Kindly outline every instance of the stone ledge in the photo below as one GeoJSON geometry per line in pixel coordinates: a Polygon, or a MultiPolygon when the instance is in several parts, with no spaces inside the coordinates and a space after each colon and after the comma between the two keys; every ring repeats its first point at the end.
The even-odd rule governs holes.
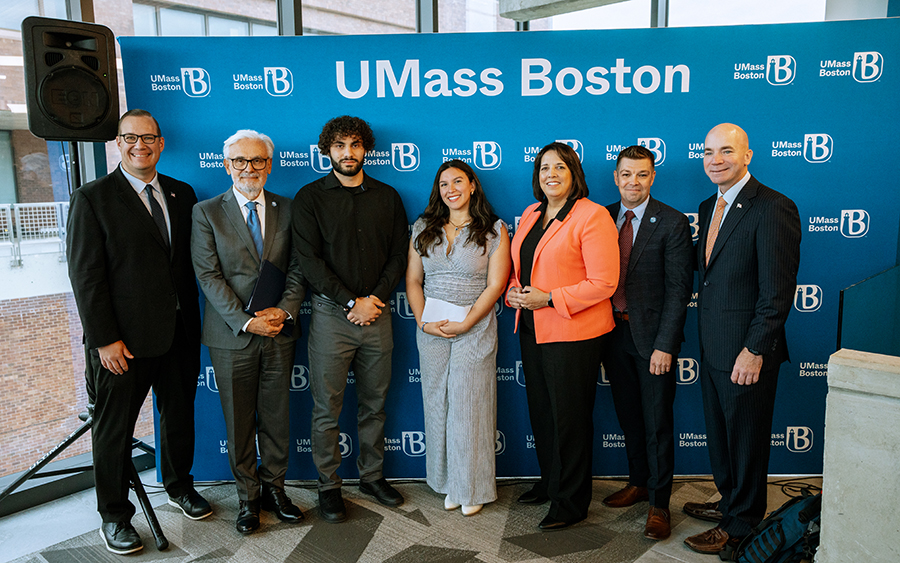
{"type": "Polygon", "coordinates": [[[830,356],[828,367],[828,383],[829,389],[840,389],[900,399],[900,357],[858,351],[846,349],[841,349],[830,356]]]}

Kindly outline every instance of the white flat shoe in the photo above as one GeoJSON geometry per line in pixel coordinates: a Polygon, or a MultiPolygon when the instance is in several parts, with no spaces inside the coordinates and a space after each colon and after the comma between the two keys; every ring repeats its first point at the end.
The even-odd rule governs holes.
{"type": "Polygon", "coordinates": [[[444,502],[444,506],[445,510],[454,510],[460,507],[461,505],[452,501],[449,496],[448,494],[445,498],[444,502]]]}
{"type": "Polygon", "coordinates": [[[471,505],[473,506],[466,505],[462,506],[461,512],[465,516],[470,516],[475,514],[481,511],[483,505],[479,504],[480,505],[471,505]]]}

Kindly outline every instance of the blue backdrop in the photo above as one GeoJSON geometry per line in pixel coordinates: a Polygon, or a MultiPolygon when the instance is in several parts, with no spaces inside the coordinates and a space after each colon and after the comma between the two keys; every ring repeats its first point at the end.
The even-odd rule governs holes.
{"type": "MultiPolygon", "coordinates": [[[[594,202],[609,204],[619,197],[611,175],[618,150],[639,142],[658,155],[654,196],[688,214],[696,236],[698,203],[715,192],[701,166],[705,132],[723,120],[738,123],[748,132],[754,157],[749,169],[759,180],[791,197],[799,206],[803,230],[798,288],[787,328],[792,362],[782,367],[772,434],[771,474],[821,473],[827,362],[835,344],[839,289],[895,264],[898,248],[898,201],[893,183],[900,165],[891,155],[898,119],[898,76],[893,65],[900,57],[900,24],[896,19],[805,24],[605,31],[239,38],[121,38],[128,107],[149,109],[159,120],[167,142],[159,170],[191,183],[202,200],[231,187],[222,164],[222,141],[239,128],[252,128],[272,136],[277,150],[267,188],[286,197],[329,170],[329,162],[315,147],[322,125],[333,116],[352,113],[371,122],[378,144],[365,160],[367,173],[398,188],[412,223],[424,208],[438,163],[457,156],[474,164],[495,209],[514,231],[521,211],[533,201],[530,184],[533,156],[547,142],[562,139],[581,155],[594,202]]],[[[388,403],[386,473],[387,477],[423,477],[425,447],[414,321],[401,284],[391,301],[395,335],[394,376],[388,403]]],[[[497,469],[500,476],[537,475],[512,311],[499,304],[497,469]]],[[[690,305],[676,401],[676,469],[678,474],[707,474],[709,467],[701,403],[694,299],[690,305]]],[[[205,348],[198,383],[195,476],[200,479],[229,479],[225,431],[212,368],[205,348]]],[[[309,440],[310,414],[306,340],[299,341],[292,381],[290,479],[315,478],[309,440]]],[[[603,374],[596,389],[594,474],[618,475],[627,473],[624,444],[603,374]]],[[[343,477],[356,478],[355,397],[352,371],[342,419],[343,477]]],[[[308,300],[299,320],[306,330],[309,312],[308,300]]]]}

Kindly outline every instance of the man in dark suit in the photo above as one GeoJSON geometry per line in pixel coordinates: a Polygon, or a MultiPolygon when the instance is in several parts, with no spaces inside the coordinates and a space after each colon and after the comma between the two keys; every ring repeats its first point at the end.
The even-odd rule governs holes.
{"type": "Polygon", "coordinates": [[[71,197],[67,237],[69,274],[83,329],[90,364],[86,370],[86,384],[93,407],[92,445],[98,508],[103,521],[100,532],[109,550],[120,555],[142,549],[141,540],[129,521],[136,510],[128,498],[129,473],[134,425],[150,387],[154,389],[160,414],[160,448],[162,478],[171,505],[178,507],[190,519],[200,519],[213,514],[209,504],[194,490],[191,472],[194,450],[194,401],[199,371],[199,319],[198,296],[190,258],[190,215],[197,196],[189,185],[155,172],[165,142],[156,120],[145,110],[130,110],[120,118],[116,142],[123,161],[112,173],[78,188],[71,197]]]}
{"type": "Polygon", "coordinates": [[[712,473],[721,498],[717,503],[686,503],[683,510],[691,516],[720,522],[715,528],[685,539],[686,546],[701,553],[717,553],[732,549],[763,518],[767,505],[766,492],[772,421],[779,367],[788,357],[784,326],[792,305],[800,256],[801,226],[797,207],[789,198],[761,184],[747,170],[752,157],[746,133],[736,125],[725,123],[712,128],[705,140],[704,169],[719,191],[700,205],[697,255],[699,274],[698,320],[701,355],[701,382],[712,473]]]}
{"type": "Polygon", "coordinates": [[[620,277],[613,299],[615,324],[603,361],[610,384],[617,416],[624,434],[629,467],[629,481],[626,487],[606,497],[602,504],[614,508],[631,506],[644,500],[651,501],[643,536],[655,540],[666,539],[671,533],[669,506],[674,468],[674,434],[673,407],[676,385],[674,369],[684,336],[683,331],[693,278],[693,263],[690,227],[685,215],[651,197],[650,190],[655,178],[654,154],[644,147],[632,145],[619,153],[614,178],[621,196],[620,202],[607,206],[619,229],[620,277]]]}
{"type": "MultiPolygon", "coordinates": [[[[229,461],[239,495],[238,531],[246,535],[259,528],[259,509],[270,511],[283,521],[294,523],[304,517],[283,491],[288,462],[289,438],[289,389],[296,341],[301,328],[293,322],[299,312],[305,289],[297,258],[292,251],[290,215],[291,200],[263,189],[272,167],[274,145],[268,136],[249,130],[240,130],[226,140],[223,149],[225,169],[234,185],[225,192],[194,206],[191,250],[194,268],[206,301],[201,340],[209,349],[226,423],[229,461]],[[262,261],[268,261],[287,276],[278,302],[265,303],[254,315],[244,312],[260,276],[262,261]],[[257,467],[257,438],[261,464],[257,467]]],[[[268,275],[262,283],[272,283],[268,275]]]]}

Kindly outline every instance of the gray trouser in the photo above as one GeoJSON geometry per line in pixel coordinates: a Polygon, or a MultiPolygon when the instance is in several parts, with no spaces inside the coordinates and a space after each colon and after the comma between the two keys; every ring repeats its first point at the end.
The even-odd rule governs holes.
{"type": "Polygon", "coordinates": [[[361,481],[368,482],[381,478],[384,458],[384,423],[386,418],[384,405],[391,378],[391,354],[393,348],[391,314],[388,308],[369,326],[359,326],[348,321],[342,306],[315,294],[312,299],[313,309],[309,328],[308,347],[310,374],[310,388],[314,403],[311,428],[312,455],[319,474],[318,486],[320,491],[339,488],[343,482],[337,473],[343,455],[349,455],[346,449],[342,452],[341,434],[338,419],[342,408],[349,368],[353,369],[358,400],[357,420],[358,428],[358,451],[357,464],[361,481]]]}
{"type": "Polygon", "coordinates": [[[210,347],[209,352],[214,369],[226,425],[229,461],[240,500],[254,500],[259,498],[261,484],[282,490],[288,465],[290,436],[289,400],[290,376],[294,358],[295,341],[281,342],[254,334],[247,347],[242,350],[230,350],[210,347]],[[258,468],[257,448],[260,460],[258,468]]]}

